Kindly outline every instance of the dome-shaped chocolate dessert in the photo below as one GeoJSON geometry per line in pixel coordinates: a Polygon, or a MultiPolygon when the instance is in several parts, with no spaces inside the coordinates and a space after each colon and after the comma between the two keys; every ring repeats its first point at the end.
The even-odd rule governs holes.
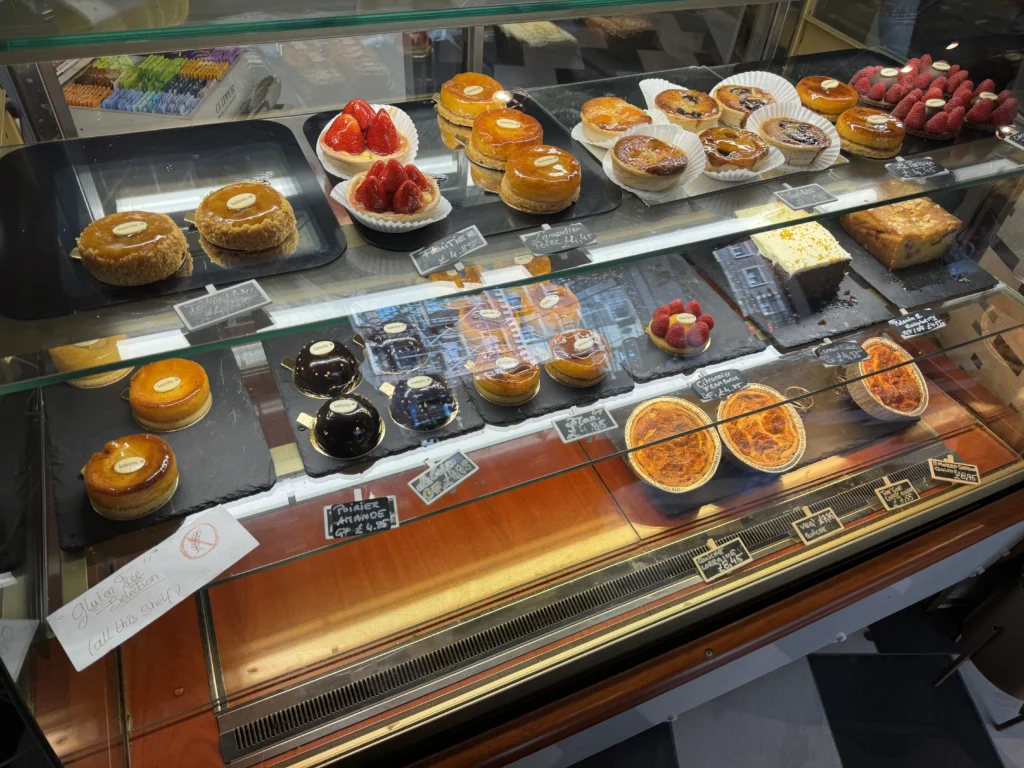
{"type": "Polygon", "coordinates": [[[394,320],[364,333],[366,348],[376,362],[377,366],[382,373],[393,374],[409,373],[419,368],[427,361],[428,353],[426,345],[418,330],[403,321],[394,320]]]}
{"type": "Polygon", "coordinates": [[[453,420],[457,413],[458,405],[455,396],[444,377],[438,374],[422,374],[403,379],[396,383],[389,407],[391,417],[399,426],[416,431],[431,431],[445,426],[453,420]]]}
{"type": "Polygon", "coordinates": [[[335,397],[352,392],[362,380],[359,363],[350,351],[340,342],[329,340],[321,340],[305,345],[296,357],[293,372],[293,382],[299,391],[310,396],[324,398],[335,397]]]}
{"type": "Polygon", "coordinates": [[[336,398],[321,406],[317,414],[312,432],[315,445],[324,453],[335,458],[346,459],[358,457],[374,449],[380,442],[383,436],[384,426],[378,411],[369,400],[357,393],[336,398]]]}

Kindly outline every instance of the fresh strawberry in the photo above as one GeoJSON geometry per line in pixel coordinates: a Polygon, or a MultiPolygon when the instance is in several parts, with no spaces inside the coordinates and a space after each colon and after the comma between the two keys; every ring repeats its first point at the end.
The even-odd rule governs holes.
{"type": "Polygon", "coordinates": [[[675,348],[680,349],[686,346],[686,337],[687,335],[685,327],[680,323],[672,323],[668,329],[664,338],[669,345],[675,348]]]}
{"type": "Polygon", "coordinates": [[[863,94],[867,94],[871,87],[869,77],[862,77],[855,81],[853,86],[858,93],[863,94]]]}
{"type": "Polygon", "coordinates": [[[1010,98],[1001,105],[997,106],[995,110],[990,114],[989,120],[992,125],[997,126],[1010,125],[1013,121],[1017,112],[1018,103],[1016,99],[1010,98]]]}
{"type": "Polygon", "coordinates": [[[700,348],[704,346],[708,340],[709,336],[709,329],[704,323],[695,323],[686,334],[686,346],[693,348],[700,348]]]}
{"type": "Polygon", "coordinates": [[[360,202],[369,210],[375,212],[385,212],[389,210],[390,206],[390,199],[385,190],[382,182],[379,178],[373,177],[368,177],[357,192],[357,196],[362,193],[364,202],[360,202]]]}
{"type": "Polygon", "coordinates": [[[966,111],[963,106],[957,106],[948,113],[947,128],[949,132],[957,133],[960,130],[966,111]]]}
{"type": "Polygon", "coordinates": [[[945,96],[942,90],[933,86],[926,91],[923,97],[925,101],[932,99],[941,99],[945,96]]]}
{"type": "Polygon", "coordinates": [[[934,80],[931,84],[931,89],[938,89],[944,93],[947,86],[948,80],[947,76],[940,76],[934,80]]]}
{"type": "Polygon", "coordinates": [[[397,190],[408,178],[401,164],[393,158],[388,160],[384,174],[382,178],[385,190],[389,196],[393,196],[397,190]]]}
{"type": "Polygon", "coordinates": [[[358,203],[365,208],[369,208],[370,203],[369,190],[373,185],[368,184],[369,176],[367,176],[360,184],[355,193],[355,198],[358,203]]]}
{"type": "Polygon", "coordinates": [[[423,201],[423,197],[419,187],[413,181],[405,180],[397,189],[392,200],[392,209],[395,213],[406,214],[411,214],[416,212],[422,205],[423,201]]]}
{"type": "Polygon", "coordinates": [[[915,88],[909,92],[908,96],[912,97],[916,101],[923,99],[924,93],[923,89],[915,88]]]}
{"type": "Polygon", "coordinates": [[[920,66],[929,66],[933,63],[933,59],[931,55],[926,53],[920,57],[920,66]]]}
{"type": "Polygon", "coordinates": [[[710,314],[706,313],[701,315],[698,319],[698,323],[706,325],[709,331],[713,329],[715,324],[713,318],[710,314]]]}
{"type": "Polygon", "coordinates": [[[967,111],[965,119],[973,123],[984,123],[988,121],[996,106],[992,100],[988,99],[981,99],[972,107],[967,111]]]}
{"type": "Polygon", "coordinates": [[[365,148],[365,142],[357,120],[351,115],[344,114],[335,119],[324,138],[325,142],[332,150],[357,154],[361,153],[365,148]]]}
{"type": "Polygon", "coordinates": [[[923,128],[925,124],[926,114],[926,108],[923,101],[914,104],[904,121],[904,126],[909,129],[919,130],[923,128]]]}
{"type": "Polygon", "coordinates": [[[1001,91],[998,95],[997,102],[1000,105],[1013,96],[1012,92],[1009,89],[1001,91]]]}
{"type": "Polygon", "coordinates": [[[381,108],[373,119],[366,135],[366,146],[374,153],[380,155],[394,154],[398,149],[400,144],[397,130],[385,108],[381,108]]]}
{"type": "Polygon", "coordinates": [[[880,101],[884,98],[886,91],[885,83],[878,82],[872,85],[867,94],[868,98],[876,101],[880,101]]]}
{"type": "Polygon", "coordinates": [[[960,65],[955,64],[950,67],[949,74],[950,77],[956,74],[961,71],[960,65]]]}
{"type": "Polygon", "coordinates": [[[409,180],[414,182],[420,189],[425,191],[431,189],[431,184],[424,174],[414,165],[410,163],[405,166],[404,170],[409,180]]]}
{"type": "Polygon", "coordinates": [[[361,131],[365,132],[369,128],[374,116],[374,112],[371,106],[363,99],[355,99],[347,103],[343,110],[343,114],[351,115],[356,118],[360,127],[361,131]]]}
{"type": "Polygon", "coordinates": [[[956,89],[953,94],[954,98],[966,99],[968,103],[972,100],[973,96],[972,97],[973,90],[969,81],[967,81],[956,89]]]}
{"type": "Polygon", "coordinates": [[[925,132],[935,134],[943,134],[948,132],[948,115],[944,112],[938,112],[927,121],[924,127],[925,132]]]}
{"type": "Polygon", "coordinates": [[[917,103],[915,99],[908,95],[898,103],[891,113],[893,116],[901,120],[905,120],[915,103],[917,103]]]}
{"type": "Polygon", "coordinates": [[[668,330],[670,322],[668,315],[660,315],[656,314],[652,319],[650,326],[651,333],[660,338],[664,338],[668,330]]]}
{"type": "Polygon", "coordinates": [[[895,104],[901,101],[907,94],[908,90],[905,86],[895,83],[889,88],[884,97],[887,102],[895,104]]]}
{"type": "Polygon", "coordinates": [[[925,89],[929,88],[932,80],[931,74],[927,72],[922,72],[915,77],[914,86],[920,88],[925,89]]]}
{"type": "Polygon", "coordinates": [[[680,314],[686,312],[686,308],[685,304],[681,298],[673,299],[668,306],[672,315],[680,314]]]}
{"type": "Polygon", "coordinates": [[[958,107],[963,107],[966,109],[969,105],[971,99],[970,95],[962,91],[959,91],[949,98],[944,108],[945,111],[949,112],[958,107]]]}
{"type": "Polygon", "coordinates": [[[973,92],[972,96],[976,97],[981,93],[987,92],[994,93],[996,88],[995,83],[992,79],[984,79],[973,92]]]}
{"type": "Polygon", "coordinates": [[[697,318],[701,317],[702,313],[700,303],[696,300],[692,300],[686,304],[685,311],[690,314],[697,318]]]}
{"type": "Polygon", "coordinates": [[[376,178],[383,179],[385,171],[387,167],[387,163],[383,160],[379,160],[374,162],[367,174],[367,176],[371,176],[376,178]]]}
{"type": "Polygon", "coordinates": [[[951,77],[947,83],[947,90],[955,92],[957,90],[965,86],[969,86],[973,94],[974,82],[968,79],[968,72],[964,70],[951,77]]]}
{"type": "Polygon", "coordinates": [[[662,305],[654,312],[655,316],[662,315],[669,317],[672,313],[669,305],[662,305]]]}

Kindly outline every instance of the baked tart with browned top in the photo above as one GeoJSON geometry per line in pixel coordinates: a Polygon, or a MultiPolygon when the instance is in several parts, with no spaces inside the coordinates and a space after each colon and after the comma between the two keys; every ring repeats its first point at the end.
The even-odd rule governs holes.
{"type": "Polygon", "coordinates": [[[472,126],[475,119],[487,111],[504,108],[511,97],[503,88],[499,82],[488,76],[480,73],[459,73],[442,85],[438,102],[438,113],[445,119],[459,126],[472,126]]]}
{"type": "Polygon", "coordinates": [[[794,406],[786,402],[783,396],[772,388],[759,384],[753,384],[731,395],[720,403],[718,410],[718,429],[725,445],[731,455],[747,466],[762,472],[781,473],[792,469],[802,458],[807,443],[803,423],[794,406]]]}
{"type": "Polygon", "coordinates": [[[616,175],[620,181],[633,188],[652,192],[667,191],[679,183],[687,166],[687,156],[679,147],[651,136],[635,134],[618,139],[611,149],[613,167],[616,175]]]}
{"type": "Polygon", "coordinates": [[[858,101],[857,91],[849,85],[833,78],[824,76],[808,76],[801,79],[796,86],[796,90],[803,106],[835,123],[839,115],[847,109],[855,107],[858,101]]]}
{"type": "Polygon", "coordinates": [[[731,170],[741,170],[756,171],[768,157],[769,151],[767,143],[755,133],[726,126],[718,126],[702,132],[698,137],[705,151],[706,165],[705,170],[713,172],[721,172],[731,170]]]}
{"type": "Polygon", "coordinates": [[[134,419],[146,429],[159,432],[173,431],[187,427],[203,418],[211,408],[212,398],[208,377],[202,366],[194,361],[178,358],[172,358],[148,364],[139,369],[131,378],[129,389],[129,401],[134,419]]]}
{"type": "Polygon", "coordinates": [[[901,120],[891,115],[876,109],[861,107],[856,107],[844,111],[837,120],[836,129],[841,141],[841,146],[844,151],[871,158],[888,158],[896,156],[900,151],[906,132],[901,120]]]}
{"type": "Polygon", "coordinates": [[[130,211],[107,215],[89,224],[76,241],[82,263],[92,276],[103,283],[120,286],[144,285],[170,277],[180,270],[189,253],[188,244],[180,228],[167,215],[140,211],[130,211]]]}
{"type": "Polygon", "coordinates": [[[540,387],[540,366],[532,354],[528,350],[514,346],[498,345],[482,352],[476,358],[473,368],[473,379],[475,388],[483,398],[498,405],[511,406],[522,405],[535,397],[540,387]]]}
{"type": "Polygon", "coordinates": [[[788,164],[794,166],[811,165],[819,155],[831,146],[832,140],[822,129],[809,122],[789,117],[771,117],[759,123],[758,132],[768,143],[781,151],[788,164]]]}
{"type": "Polygon", "coordinates": [[[137,434],[106,442],[102,451],[94,454],[87,463],[82,473],[90,503],[98,514],[113,520],[131,520],[150,514],[167,503],[173,495],[178,485],[178,469],[174,453],[165,440],[152,434],[137,434]]]}
{"type": "Polygon", "coordinates": [[[849,382],[847,388],[854,401],[868,414],[881,420],[915,419],[923,414],[929,403],[928,391],[924,378],[910,354],[893,341],[883,337],[875,337],[864,342],[862,346],[870,358],[845,368],[845,375],[849,382]]]}
{"type": "Polygon", "coordinates": [[[499,192],[501,199],[509,206],[527,213],[541,214],[558,212],[570,206],[579,198],[582,175],[580,164],[572,155],[560,148],[548,145],[519,147],[509,157],[499,192]]]}
{"type": "Polygon", "coordinates": [[[710,95],[695,90],[680,88],[662,91],[655,98],[655,105],[666,117],[670,122],[695,133],[717,125],[721,114],[719,104],[710,95]]]}
{"type": "Polygon", "coordinates": [[[195,224],[201,235],[212,244],[221,248],[238,251],[260,251],[280,245],[296,228],[296,221],[292,207],[285,196],[268,184],[260,182],[239,182],[221,188],[210,193],[201,201],[195,212],[195,224]]]}
{"type": "Polygon", "coordinates": [[[585,102],[581,109],[581,120],[584,137],[590,141],[599,142],[615,139],[628,130],[637,126],[652,124],[653,120],[645,111],[617,97],[599,97],[585,102]]]}
{"type": "Polygon", "coordinates": [[[661,397],[641,404],[630,415],[625,428],[625,439],[628,450],[627,459],[634,472],[644,481],[662,490],[672,493],[683,493],[698,488],[711,478],[719,465],[721,454],[721,442],[706,413],[681,398],[661,397]]]}
{"type": "Polygon", "coordinates": [[[776,103],[775,99],[769,92],[753,86],[739,85],[725,85],[715,89],[713,96],[718,103],[722,111],[720,122],[732,126],[741,128],[745,127],[747,119],[754,111],[770,104],[776,103]]]}
{"type": "Polygon", "coordinates": [[[473,124],[470,141],[465,151],[470,160],[477,164],[491,169],[504,170],[511,153],[519,148],[541,145],[543,140],[543,128],[535,118],[518,110],[509,108],[489,111],[476,119],[473,124]]]}
{"type": "Polygon", "coordinates": [[[556,381],[567,386],[584,388],[595,385],[605,378],[609,369],[610,357],[610,349],[604,338],[597,332],[584,329],[578,329],[560,333],[549,341],[549,358],[544,365],[546,371],[556,381]]]}

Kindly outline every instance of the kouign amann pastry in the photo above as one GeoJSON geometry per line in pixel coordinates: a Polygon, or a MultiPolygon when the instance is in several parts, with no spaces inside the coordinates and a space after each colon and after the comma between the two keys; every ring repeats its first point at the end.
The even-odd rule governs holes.
{"type": "Polygon", "coordinates": [[[257,182],[239,182],[221,188],[210,193],[202,200],[195,213],[195,224],[200,233],[207,241],[220,248],[239,251],[261,251],[278,246],[296,231],[296,220],[292,207],[285,196],[268,184],[257,182]]]}

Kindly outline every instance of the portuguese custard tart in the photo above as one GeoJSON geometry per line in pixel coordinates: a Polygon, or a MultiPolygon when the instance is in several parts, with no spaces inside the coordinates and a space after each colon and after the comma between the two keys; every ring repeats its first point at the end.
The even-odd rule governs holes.
{"type": "Polygon", "coordinates": [[[593,142],[601,142],[611,140],[620,136],[626,131],[637,126],[652,124],[653,120],[645,111],[617,97],[599,97],[585,102],[581,109],[582,132],[585,138],[593,142]]]}
{"type": "MultiPolygon", "coordinates": [[[[120,361],[121,359],[117,345],[118,341],[126,339],[125,334],[112,337],[92,340],[53,348],[49,350],[50,357],[59,372],[64,373],[91,368],[120,361]]],[[[67,383],[78,388],[97,388],[116,382],[131,373],[133,367],[128,367],[111,371],[69,379],[67,383]]]]}
{"type": "Polygon", "coordinates": [[[470,142],[466,149],[467,156],[475,163],[491,169],[504,170],[510,154],[520,147],[539,146],[543,140],[543,129],[539,122],[533,117],[515,109],[504,108],[487,112],[474,121],[470,142]]]}
{"type": "Polygon", "coordinates": [[[831,146],[832,139],[818,127],[808,122],[788,117],[771,117],[758,124],[758,133],[771,145],[780,150],[790,165],[801,166],[812,164],[820,154],[831,146]]]}
{"type": "Polygon", "coordinates": [[[572,291],[561,285],[549,282],[542,282],[524,286],[521,292],[521,318],[524,325],[540,336],[549,338],[565,330],[577,328],[581,320],[580,302],[572,291]]]}
{"type": "Polygon", "coordinates": [[[751,384],[746,388],[734,393],[719,404],[717,419],[722,440],[732,456],[747,466],[766,473],[782,473],[790,470],[801,460],[806,447],[806,437],[803,422],[794,406],[786,402],[782,395],[772,388],[759,384],[751,384]]]}
{"type": "Polygon", "coordinates": [[[696,134],[717,125],[721,115],[721,110],[717,101],[707,94],[691,89],[680,88],[662,91],[655,98],[655,105],[666,117],[670,122],[696,134]]]}
{"type": "Polygon", "coordinates": [[[102,452],[94,453],[85,466],[82,473],[90,503],[101,516],[114,520],[131,520],[150,514],[166,504],[170,500],[178,486],[179,473],[174,453],[168,443],[158,436],[147,434],[137,434],[106,442],[102,452]]]}
{"type": "Polygon", "coordinates": [[[741,85],[725,85],[715,89],[713,96],[722,110],[720,122],[730,126],[741,128],[745,127],[747,119],[755,110],[777,102],[769,92],[756,87],[741,85]]]}
{"type": "Polygon", "coordinates": [[[238,251],[260,251],[278,246],[296,230],[296,221],[292,207],[286,198],[270,185],[259,182],[239,182],[221,188],[210,193],[203,199],[195,212],[195,225],[204,238],[217,247],[238,251]]]}
{"type": "Polygon", "coordinates": [[[336,117],[319,139],[319,147],[323,154],[330,158],[343,174],[349,176],[366,171],[378,160],[387,161],[391,159],[404,163],[410,149],[408,137],[398,130],[393,118],[397,113],[393,107],[382,107],[376,111],[362,99],[355,99],[347,104],[342,113],[336,117]]]}
{"type": "Polygon", "coordinates": [[[851,153],[872,158],[890,158],[896,156],[900,151],[905,134],[904,126],[899,119],[879,110],[863,107],[856,107],[844,111],[839,117],[836,123],[836,129],[840,137],[842,149],[851,153]]]}
{"type": "Polygon", "coordinates": [[[295,358],[292,373],[293,383],[300,392],[309,396],[321,398],[331,398],[352,392],[362,380],[359,363],[350,351],[341,343],[331,340],[318,340],[305,345],[295,358]]]}
{"type": "Polygon", "coordinates": [[[802,78],[797,84],[796,90],[803,106],[835,123],[841,113],[857,105],[858,95],[855,89],[848,85],[830,77],[820,76],[810,76],[802,78]]]}
{"type": "Polygon", "coordinates": [[[661,397],[641,404],[632,412],[625,426],[625,441],[628,449],[627,460],[636,475],[649,484],[670,493],[684,493],[703,486],[713,476],[719,465],[721,454],[721,441],[706,412],[681,398],[661,397]]]}
{"type": "Polygon", "coordinates": [[[327,401],[318,410],[311,432],[313,446],[322,453],[333,458],[344,459],[356,458],[369,452],[379,445],[384,435],[384,423],[375,406],[365,397],[354,393],[327,401]]]}
{"type": "Polygon", "coordinates": [[[579,198],[582,175],[579,162],[567,152],[554,146],[542,145],[517,149],[509,157],[499,193],[502,200],[511,207],[524,212],[538,214],[555,213],[569,207],[579,198]]]}
{"type": "Polygon", "coordinates": [[[769,155],[768,144],[755,133],[726,126],[718,126],[701,132],[698,137],[704,149],[706,162],[705,171],[720,172],[739,169],[756,172],[769,155]]]}
{"type": "Polygon", "coordinates": [[[514,406],[522,405],[535,397],[540,387],[540,368],[532,353],[522,348],[507,346],[497,346],[479,353],[474,363],[473,376],[474,385],[479,394],[488,401],[499,405],[514,406]]]}
{"type": "Polygon", "coordinates": [[[656,192],[667,191],[679,183],[687,166],[687,156],[679,147],[651,136],[635,134],[618,139],[611,149],[613,167],[618,180],[635,189],[656,192]]]}
{"type": "Polygon", "coordinates": [[[415,375],[401,380],[394,385],[394,392],[390,398],[389,409],[390,417],[400,426],[411,431],[433,431],[448,425],[456,417],[458,410],[457,399],[445,378],[439,374],[429,373],[415,375]]]}
{"type": "Polygon", "coordinates": [[[189,255],[188,244],[180,228],[167,215],[138,211],[111,214],[89,224],[77,239],[78,251],[83,265],[92,276],[103,283],[120,286],[142,285],[165,279],[177,273],[189,255]]]}
{"type": "Polygon", "coordinates": [[[486,347],[493,344],[516,345],[520,332],[519,314],[505,303],[485,298],[470,303],[460,309],[457,324],[457,330],[463,343],[471,349],[486,347]]]}
{"type": "Polygon", "coordinates": [[[568,386],[582,388],[594,386],[604,379],[608,372],[610,361],[610,353],[608,345],[602,336],[596,332],[584,329],[577,329],[559,333],[549,341],[549,358],[544,365],[546,371],[555,381],[568,386]]]}
{"type": "Polygon", "coordinates": [[[408,373],[422,367],[428,359],[427,346],[418,330],[402,320],[395,320],[363,332],[365,348],[381,373],[392,374],[408,373]]]}
{"type": "Polygon", "coordinates": [[[153,431],[164,432],[182,429],[198,421],[207,414],[212,405],[212,396],[207,375],[203,367],[194,361],[178,358],[173,358],[148,364],[140,368],[131,378],[129,389],[129,401],[133,416],[140,425],[153,431]]]}
{"type": "Polygon", "coordinates": [[[924,413],[929,403],[928,389],[922,374],[910,354],[896,343],[884,337],[873,337],[864,342],[862,346],[869,355],[869,359],[846,367],[845,376],[849,382],[847,388],[852,398],[866,413],[879,420],[891,420],[916,419],[924,413]]]}
{"type": "Polygon", "coordinates": [[[505,108],[511,97],[496,80],[486,75],[477,73],[459,73],[442,85],[437,109],[440,116],[457,125],[472,126],[476,118],[487,111],[505,108]]]}

